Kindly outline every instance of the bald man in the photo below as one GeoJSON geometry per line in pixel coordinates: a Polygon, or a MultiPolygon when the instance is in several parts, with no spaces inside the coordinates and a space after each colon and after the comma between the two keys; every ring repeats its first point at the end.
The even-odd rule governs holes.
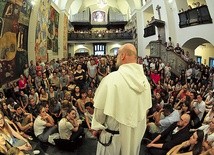
{"type": "Polygon", "coordinates": [[[95,109],[93,118],[92,123],[92,129],[96,130],[101,132],[98,139],[97,151],[97,155],[138,155],[140,150],[140,144],[146,128],[146,115],[147,111],[152,105],[150,85],[144,73],[142,66],[136,63],[137,61],[137,53],[136,49],[133,45],[128,43],[119,48],[118,52],[117,61],[118,71],[113,72],[106,76],[101,82],[95,93],[94,101],[94,105],[95,109]]]}
{"type": "Polygon", "coordinates": [[[191,135],[190,131],[189,133],[190,128],[189,124],[190,120],[190,115],[188,114],[183,114],[178,122],[176,122],[171,125],[154,139],[154,140],[146,146],[149,148],[150,155],[165,155],[170,149],[179,144],[189,139],[191,135]]]}

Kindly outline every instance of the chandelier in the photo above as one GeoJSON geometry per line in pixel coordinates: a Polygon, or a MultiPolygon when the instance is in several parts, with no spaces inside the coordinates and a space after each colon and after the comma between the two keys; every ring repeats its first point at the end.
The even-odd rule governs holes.
{"type": "Polygon", "coordinates": [[[98,0],[98,3],[97,4],[99,8],[104,8],[107,4],[108,3],[104,0],[98,0]]]}

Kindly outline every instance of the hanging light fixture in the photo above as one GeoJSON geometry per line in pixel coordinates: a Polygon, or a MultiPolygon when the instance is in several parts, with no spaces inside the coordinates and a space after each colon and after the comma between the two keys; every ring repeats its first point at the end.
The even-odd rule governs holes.
{"type": "Polygon", "coordinates": [[[98,0],[98,4],[97,4],[99,8],[104,8],[107,4],[108,3],[104,0],[98,0]]]}

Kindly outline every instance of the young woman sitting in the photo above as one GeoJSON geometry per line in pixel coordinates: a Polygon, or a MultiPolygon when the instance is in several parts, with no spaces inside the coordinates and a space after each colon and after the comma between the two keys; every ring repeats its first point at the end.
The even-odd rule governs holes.
{"type": "MultiPolygon", "coordinates": [[[[16,132],[5,120],[4,115],[0,110],[0,138],[2,143],[1,146],[7,145],[6,144],[5,142],[9,142],[7,143],[9,144],[13,147],[17,147],[21,150],[25,150],[27,151],[32,149],[32,148],[28,141],[19,134],[21,133],[16,132]],[[2,145],[3,143],[4,145],[2,145]]],[[[6,148],[7,150],[7,146],[5,146],[4,149],[6,148]]]]}
{"type": "Polygon", "coordinates": [[[197,130],[190,138],[190,139],[172,148],[167,154],[168,155],[199,155],[202,151],[202,144],[204,136],[204,132],[201,130],[197,130]]]}

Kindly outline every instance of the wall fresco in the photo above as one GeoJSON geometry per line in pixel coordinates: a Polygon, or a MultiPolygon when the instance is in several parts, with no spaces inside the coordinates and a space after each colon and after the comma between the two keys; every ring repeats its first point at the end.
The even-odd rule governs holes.
{"type": "Polygon", "coordinates": [[[50,5],[50,0],[41,0],[40,2],[40,6],[38,11],[37,22],[36,30],[35,47],[35,52],[36,60],[47,61],[47,44],[48,26],[50,5]]]}
{"type": "Polygon", "coordinates": [[[63,39],[63,56],[66,57],[67,57],[67,47],[68,33],[68,18],[65,14],[64,16],[64,31],[63,36],[64,34],[63,39]]]}
{"type": "Polygon", "coordinates": [[[0,85],[12,80],[17,79],[22,72],[23,72],[24,64],[28,62],[27,44],[28,36],[28,31],[29,19],[32,7],[30,0],[0,0],[0,85]],[[26,13],[27,20],[24,22],[20,19],[22,13],[26,13]],[[27,7],[26,12],[24,12],[25,8],[26,5],[27,7]]]}
{"type": "Polygon", "coordinates": [[[59,25],[58,27],[59,21],[59,14],[51,5],[50,9],[49,20],[48,24],[49,22],[48,29],[48,50],[52,50],[53,51],[53,55],[58,55],[58,31],[59,25]]]}

